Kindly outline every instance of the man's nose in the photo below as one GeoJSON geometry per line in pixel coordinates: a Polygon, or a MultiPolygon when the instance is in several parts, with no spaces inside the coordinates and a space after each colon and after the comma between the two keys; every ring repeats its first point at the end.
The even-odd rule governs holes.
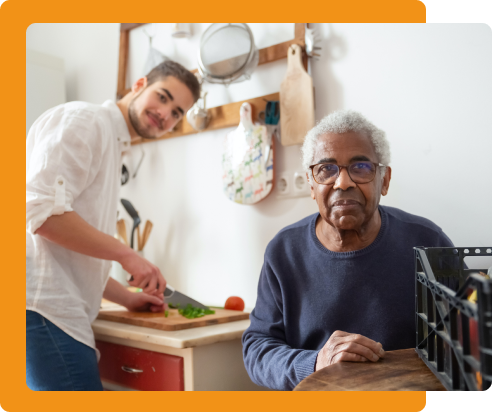
{"type": "Polygon", "coordinates": [[[340,189],[345,191],[346,190],[351,187],[356,187],[356,185],[350,177],[348,173],[348,171],[346,167],[341,167],[339,173],[339,175],[336,180],[333,187],[335,189],[340,189]]]}
{"type": "Polygon", "coordinates": [[[167,106],[160,107],[158,110],[159,117],[164,121],[167,121],[169,118],[171,114],[171,109],[170,107],[166,105],[167,106]]]}

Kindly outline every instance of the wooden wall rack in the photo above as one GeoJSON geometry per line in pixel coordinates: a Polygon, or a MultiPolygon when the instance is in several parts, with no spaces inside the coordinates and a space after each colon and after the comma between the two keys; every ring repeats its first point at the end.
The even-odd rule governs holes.
{"type": "MultiPolygon", "coordinates": [[[[276,93],[271,95],[259,97],[212,108],[209,108],[212,117],[208,127],[204,131],[214,130],[227,127],[231,127],[239,123],[239,108],[243,102],[249,102],[253,108],[253,115],[256,116],[259,111],[264,110],[266,104],[265,100],[279,100],[279,94],[276,93]]],[[[120,30],[119,62],[118,71],[117,99],[120,99],[132,89],[126,89],[126,81],[129,51],[129,37],[130,31],[147,23],[120,23],[120,30]]],[[[305,45],[305,23],[295,23],[295,34],[294,39],[268,47],[259,50],[259,65],[276,61],[287,57],[288,48],[293,44],[299,44],[304,51],[305,45]]],[[[175,128],[172,132],[168,133],[158,140],[163,139],[197,133],[188,123],[184,117],[183,119],[175,128]]],[[[303,63],[307,70],[307,55],[303,54],[303,63]]],[[[143,140],[132,142],[132,145],[155,140],[143,140]]],[[[196,72],[197,68],[191,71],[196,72]]]]}

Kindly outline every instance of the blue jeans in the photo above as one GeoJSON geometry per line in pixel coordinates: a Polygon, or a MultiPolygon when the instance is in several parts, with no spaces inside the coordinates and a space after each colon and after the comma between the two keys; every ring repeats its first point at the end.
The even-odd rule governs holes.
{"type": "Polygon", "coordinates": [[[37,312],[26,310],[26,379],[28,387],[32,390],[41,391],[99,391],[103,390],[99,374],[96,353],[94,349],[74,339],[37,312]]]}

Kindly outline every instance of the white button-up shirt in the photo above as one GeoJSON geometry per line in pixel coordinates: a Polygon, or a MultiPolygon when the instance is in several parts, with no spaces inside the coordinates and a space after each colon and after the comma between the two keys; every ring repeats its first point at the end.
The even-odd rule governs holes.
{"type": "Polygon", "coordinates": [[[62,247],[34,233],[50,216],[75,211],[86,221],[97,229],[111,236],[115,235],[120,182],[122,152],[129,149],[131,140],[124,117],[115,103],[108,101],[101,106],[82,102],[72,102],[58,106],[44,113],[32,126],[27,137],[26,150],[26,309],[38,312],[75,339],[91,347],[96,347],[91,325],[98,313],[104,288],[108,279],[111,262],[86,256],[62,247]]]}

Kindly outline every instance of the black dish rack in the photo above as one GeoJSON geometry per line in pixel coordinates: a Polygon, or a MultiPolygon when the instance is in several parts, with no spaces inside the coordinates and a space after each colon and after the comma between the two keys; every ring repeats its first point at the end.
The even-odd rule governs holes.
{"type": "Polygon", "coordinates": [[[492,281],[480,275],[479,271],[487,273],[487,269],[468,269],[464,263],[464,258],[468,256],[492,256],[492,247],[448,248],[432,248],[414,247],[416,268],[416,352],[447,390],[486,390],[491,386],[492,378],[492,281]],[[467,298],[476,291],[477,302],[473,303],[467,298]]]}

